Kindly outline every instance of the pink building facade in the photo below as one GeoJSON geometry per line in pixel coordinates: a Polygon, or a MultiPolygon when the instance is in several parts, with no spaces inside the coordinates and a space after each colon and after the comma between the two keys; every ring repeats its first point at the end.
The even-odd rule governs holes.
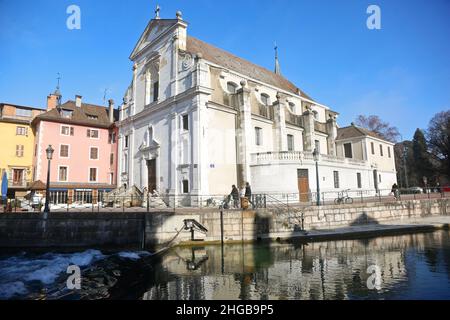
{"type": "Polygon", "coordinates": [[[57,104],[58,95],[49,95],[47,106],[47,112],[35,118],[33,122],[33,129],[36,134],[33,167],[33,180],[46,183],[48,164],[46,150],[50,144],[54,150],[50,171],[50,181],[51,201],[54,205],[78,203],[95,203],[101,200],[103,194],[116,188],[117,182],[117,136],[118,131],[114,124],[117,115],[112,99],[108,108],[82,103],[81,96],[77,96],[75,101],[69,101],[61,105],[57,104]]]}

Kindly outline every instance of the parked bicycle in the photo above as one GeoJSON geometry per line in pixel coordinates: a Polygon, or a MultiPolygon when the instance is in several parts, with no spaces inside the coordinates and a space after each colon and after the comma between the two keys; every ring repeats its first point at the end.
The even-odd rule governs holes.
{"type": "Polygon", "coordinates": [[[338,199],[337,197],[334,201],[335,204],[352,204],[353,202],[353,198],[349,197],[348,192],[351,190],[349,189],[338,193],[338,199]]]}

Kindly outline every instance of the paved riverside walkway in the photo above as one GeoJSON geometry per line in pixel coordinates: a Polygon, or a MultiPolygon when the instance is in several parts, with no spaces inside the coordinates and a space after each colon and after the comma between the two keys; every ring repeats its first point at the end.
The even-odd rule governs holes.
{"type": "MultiPolygon", "coordinates": [[[[383,221],[379,223],[366,224],[336,228],[300,231],[292,233],[289,238],[294,238],[300,240],[316,240],[339,239],[362,237],[368,237],[407,233],[421,232],[445,229],[450,229],[450,216],[433,216],[431,217],[424,217],[413,219],[406,219],[387,221],[383,221]]],[[[272,233],[269,238],[274,239],[279,238],[282,240],[287,238],[281,235],[278,237],[276,233],[272,233]]]]}

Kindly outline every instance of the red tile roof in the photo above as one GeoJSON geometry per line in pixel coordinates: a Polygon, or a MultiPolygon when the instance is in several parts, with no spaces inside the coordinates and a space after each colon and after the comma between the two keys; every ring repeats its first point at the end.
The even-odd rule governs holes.
{"type": "MultiPolygon", "coordinates": [[[[35,123],[42,120],[72,124],[83,125],[92,127],[107,128],[114,124],[109,121],[109,108],[91,104],[82,103],[81,107],[77,107],[74,101],[69,100],[58,108],[53,109],[38,116],[34,119],[33,123],[35,123]],[[71,118],[63,117],[60,110],[69,110],[73,112],[71,118]],[[88,118],[89,116],[97,117],[95,119],[88,118]]],[[[119,112],[116,108],[114,111],[114,120],[117,121],[119,112]]]]}
{"type": "Polygon", "coordinates": [[[311,100],[313,99],[291,82],[282,76],[246,60],[236,56],[224,50],[218,48],[193,37],[189,36],[187,38],[187,51],[192,54],[201,53],[204,59],[227,69],[233,70],[251,78],[284,90],[294,94],[298,94],[307,99],[311,100]]]}

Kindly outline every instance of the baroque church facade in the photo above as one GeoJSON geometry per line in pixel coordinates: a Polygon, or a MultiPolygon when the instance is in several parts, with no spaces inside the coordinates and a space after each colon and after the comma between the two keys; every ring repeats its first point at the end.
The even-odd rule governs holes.
{"type": "Polygon", "coordinates": [[[133,66],[132,80],[120,107],[119,136],[119,184],[128,188],[134,186],[142,190],[156,191],[161,195],[185,196],[195,202],[196,196],[221,195],[230,194],[232,184],[240,187],[246,182],[250,183],[254,193],[266,193],[274,195],[289,194],[301,201],[311,201],[316,195],[316,160],[318,165],[320,190],[328,198],[336,197],[337,192],[347,189],[375,192],[390,189],[396,178],[393,144],[366,130],[353,125],[340,128],[337,123],[338,113],[313,99],[280,74],[278,59],[273,72],[188,35],[188,24],[178,11],[174,19],[160,19],[158,10],[156,17],[150,21],[130,56],[133,66]],[[314,149],[320,156],[313,157],[314,149]]]}

